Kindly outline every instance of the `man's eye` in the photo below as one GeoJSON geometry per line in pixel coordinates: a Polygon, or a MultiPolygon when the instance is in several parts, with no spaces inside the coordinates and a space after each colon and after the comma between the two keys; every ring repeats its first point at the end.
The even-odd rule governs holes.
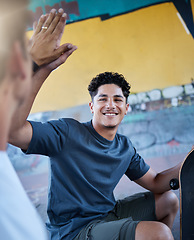
{"type": "Polygon", "coordinates": [[[106,99],[105,98],[101,98],[101,99],[98,100],[100,101],[106,101],[106,99]]]}
{"type": "Polygon", "coordinates": [[[122,102],[124,100],[120,99],[115,99],[116,102],[122,102]]]}

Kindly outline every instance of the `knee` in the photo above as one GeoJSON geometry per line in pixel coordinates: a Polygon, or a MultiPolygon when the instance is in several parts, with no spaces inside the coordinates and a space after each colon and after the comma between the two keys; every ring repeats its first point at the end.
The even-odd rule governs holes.
{"type": "Polygon", "coordinates": [[[136,229],[135,240],[148,240],[146,239],[153,240],[172,240],[174,239],[172,233],[170,229],[166,224],[159,222],[143,222],[143,221],[138,224],[136,229]]]}
{"type": "Polygon", "coordinates": [[[179,201],[176,195],[176,194],[171,191],[169,191],[165,193],[167,195],[165,196],[167,204],[173,212],[177,212],[179,207],[179,201]]]}
{"type": "Polygon", "coordinates": [[[170,229],[166,224],[162,223],[158,223],[158,227],[157,225],[158,230],[154,238],[152,239],[157,240],[172,240],[174,239],[172,233],[170,229]]]}
{"type": "Polygon", "coordinates": [[[159,209],[164,211],[167,212],[165,211],[176,213],[178,211],[179,205],[179,201],[176,195],[176,194],[171,191],[169,191],[162,194],[156,195],[155,194],[156,200],[156,204],[159,209]]]}

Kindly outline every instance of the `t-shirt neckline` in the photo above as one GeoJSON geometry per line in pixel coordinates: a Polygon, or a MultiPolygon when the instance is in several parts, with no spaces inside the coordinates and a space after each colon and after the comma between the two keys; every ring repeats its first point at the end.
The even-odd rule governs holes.
{"type": "Polygon", "coordinates": [[[109,145],[113,143],[115,139],[115,137],[112,141],[105,138],[98,133],[94,128],[92,123],[92,119],[91,121],[89,121],[87,125],[88,125],[89,129],[94,136],[101,142],[105,144],[108,144],[109,145]]]}

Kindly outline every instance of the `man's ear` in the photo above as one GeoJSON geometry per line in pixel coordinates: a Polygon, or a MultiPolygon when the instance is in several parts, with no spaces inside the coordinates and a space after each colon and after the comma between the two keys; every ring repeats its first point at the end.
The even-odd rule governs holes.
{"type": "Polygon", "coordinates": [[[8,62],[8,66],[10,73],[13,79],[14,78],[19,77],[21,79],[25,79],[26,77],[25,60],[26,60],[20,43],[21,42],[17,41],[13,44],[12,49],[8,62]]]}
{"type": "Polygon", "coordinates": [[[95,112],[93,110],[93,102],[91,101],[90,103],[89,101],[89,105],[91,113],[95,112]]]}
{"type": "Polygon", "coordinates": [[[125,116],[128,112],[129,106],[129,103],[127,103],[126,105],[126,109],[125,116]]]}

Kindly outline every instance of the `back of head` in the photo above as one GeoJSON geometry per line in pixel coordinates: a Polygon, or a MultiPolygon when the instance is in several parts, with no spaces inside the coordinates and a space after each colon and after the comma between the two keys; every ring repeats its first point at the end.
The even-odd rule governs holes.
{"type": "Polygon", "coordinates": [[[110,84],[114,84],[118,86],[122,89],[123,94],[125,97],[127,102],[128,95],[129,97],[130,90],[130,86],[128,82],[126,80],[122,74],[111,72],[103,72],[105,73],[101,73],[92,79],[88,87],[88,90],[92,99],[93,99],[96,94],[97,94],[98,90],[98,89],[101,85],[110,84]]]}
{"type": "Polygon", "coordinates": [[[28,19],[27,11],[28,1],[29,0],[2,0],[4,1],[0,1],[0,82],[1,82],[4,76],[5,72],[5,65],[8,58],[14,42],[18,40],[19,41],[20,41],[25,53],[25,38],[24,36],[28,19]]]}

